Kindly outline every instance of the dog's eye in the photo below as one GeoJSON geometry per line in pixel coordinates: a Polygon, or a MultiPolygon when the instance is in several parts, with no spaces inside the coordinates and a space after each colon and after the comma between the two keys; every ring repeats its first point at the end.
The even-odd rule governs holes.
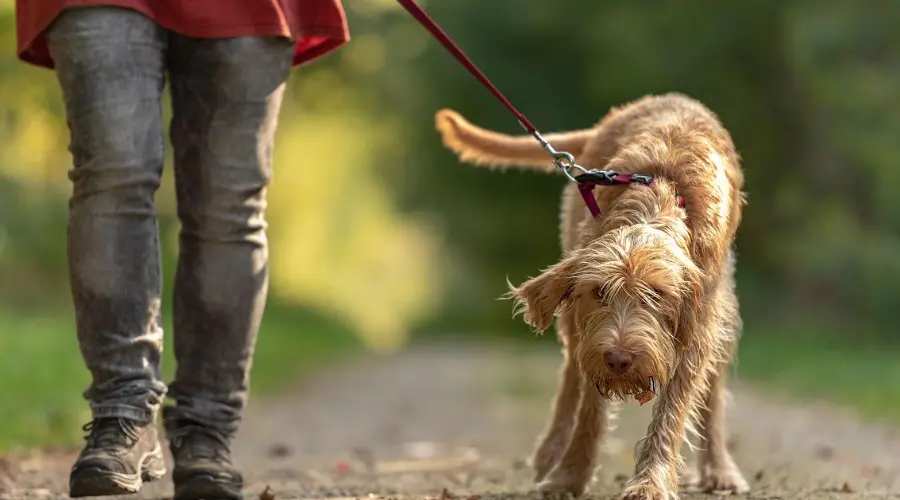
{"type": "Polygon", "coordinates": [[[607,291],[605,287],[601,286],[600,286],[596,288],[596,292],[595,292],[598,299],[602,301],[606,301],[607,297],[607,291]]]}

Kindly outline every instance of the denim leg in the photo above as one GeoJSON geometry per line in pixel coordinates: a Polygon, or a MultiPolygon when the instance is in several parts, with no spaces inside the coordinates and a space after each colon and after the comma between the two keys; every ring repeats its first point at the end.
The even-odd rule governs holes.
{"type": "Polygon", "coordinates": [[[68,175],[73,184],[68,221],[68,260],[78,339],[83,357],[92,375],[92,384],[85,393],[95,417],[125,417],[147,422],[153,419],[166,392],[159,370],[163,334],[160,323],[160,296],[161,286],[158,231],[153,197],[159,185],[164,158],[160,97],[164,83],[166,33],[151,20],[134,11],[111,7],[69,8],[49,27],[48,41],[65,102],[73,166],[68,175]]]}
{"type": "Polygon", "coordinates": [[[237,430],[247,397],[253,351],[266,300],[268,284],[266,225],[266,188],[271,178],[273,138],[293,50],[291,41],[272,37],[244,37],[224,39],[194,39],[172,34],[169,64],[173,105],[171,137],[174,148],[178,212],[181,223],[179,261],[174,288],[174,342],[177,372],[169,393],[177,405],[166,407],[164,417],[170,434],[186,419],[215,429],[230,437],[237,430]]]}

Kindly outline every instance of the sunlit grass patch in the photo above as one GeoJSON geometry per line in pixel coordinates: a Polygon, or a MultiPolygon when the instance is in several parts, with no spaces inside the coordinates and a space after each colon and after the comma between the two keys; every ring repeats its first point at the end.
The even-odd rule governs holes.
{"type": "MultiPolygon", "coordinates": [[[[75,445],[81,442],[81,427],[90,417],[87,403],[81,394],[90,382],[90,375],[84,367],[76,338],[73,318],[70,312],[63,310],[49,312],[0,310],[0,439],[0,450],[22,447],[75,445]]],[[[263,394],[287,387],[298,378],[355,350],[359,345],[357,338],[349,329],[330,319],[305,311],[296,311],[274,305],[267,311],[257,344],[252,380],[253,395],[263,394]]],[[[164,369],[166,380],[170,380],[175,367],[172,357],[172,328],[167,325],[164,369]]]]}
{"type": "Polygon", "coordinates": [[[758,325],[748,328],[741,342],[736,373],[742,378],[788,395],[795,401],[827,400],[855,409],[865,418],[900,421],[900,346],[867,344],[859,340],[868,337],[833,326],[821,325],[809,322],[793,322],[765,327],[758,325]]]}

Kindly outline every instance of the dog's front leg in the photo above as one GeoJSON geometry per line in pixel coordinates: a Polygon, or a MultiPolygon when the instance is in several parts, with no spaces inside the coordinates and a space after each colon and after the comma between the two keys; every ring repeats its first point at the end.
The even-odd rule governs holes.
{"type": "Polygon", "coordinates": [[[578,342],[575,330],[574,316],[573,312],[568,312],[560,318],[557,325],[559,338],[564,346],[563,350],[564,358],[552,411],[552,415],[548,426],[533,457],[533,465],[535,472],[535,482],[541,482],[558,462],[562,456],[571,437],[581,396],[582,376],[575,355],[578,342]]]}
{"type": "Polygon", "coordinates": [[[683,357],[667,387],[653,409],[651,422],[646,437],[638,444],[635,469],[635,475],[626,486],[622,495],[623,500],[668,500],[677,498],[678,476],[678,467],[681,461],[680,447],[685,437],[687,422],[692,411],[696,410],[698,402],[705,391],[703,386],[707,383],[705,372],[706,367],[711,361],[711,353],[696,346],[703,342],[698,342],[686,349],[683,357]]]}
{"type": "Polygon", "coordinates": [[[567,492],[577,497],[583,494],[592,478],[596,464],[600,439],[607,428],[610,418],[606,402],[589,380],[583,379],[581,386],[581,401],[574,430],[561,459],[551,471],[545,480],[538,484],[539,490],[546,493],[562,493],[567,492]]]}

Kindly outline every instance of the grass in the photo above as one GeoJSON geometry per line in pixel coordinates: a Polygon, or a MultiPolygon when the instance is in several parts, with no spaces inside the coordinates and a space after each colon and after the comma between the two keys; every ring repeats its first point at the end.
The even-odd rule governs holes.
{"type": "Polygon", "coordinates": [[[748,327],[741,342],[737,366],[738,377],[781,392],[798,401],[829,400],[855,410],[864,418],[900,422],[900,364],[897,360],[900,350],[898,345],[866,343],[861,340],[872,337],[862,332],[826,325],[815,327],[808,321],[804,323],[790,322],[769,328],[755,325],[748,327]]]}
{"type": "MultiPolygon", "coordinates": [[[[63,310],[40,313],[9,310],[0,310],[0,443],[0,450],[49,445],[73,445],[82,441],[80,428],[89,418],[88,405],[81,395],[90,381],[90,377],[82,362],[75,334],[71,312],[63,310]]],[[[276,391],[305,374],[340,356],[354,351],[359,346],[353,333],[335,322],[316,314],[270,305],[265,316],[256,350],[252,381],[253,394],[276,391]]],[[[170,380],[174,367],[171,344],[171,327],[167,324],[164,369],[166,380],[170,380]]]]}

